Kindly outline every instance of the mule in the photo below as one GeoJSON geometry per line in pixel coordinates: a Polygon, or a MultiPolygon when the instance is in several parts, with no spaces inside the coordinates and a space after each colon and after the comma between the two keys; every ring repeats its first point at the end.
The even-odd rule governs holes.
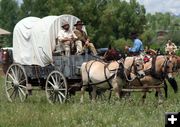
{"type": "MultiPolygon", "coordinates": [[[[84,94],[85,90],[88,88],[92,88],[91,92],[92,98],[92,100],[95,100],[97,95],[97,91],[98,89],[103,90],[112,89],[114,90],[117,97],[120,98],[120,84],[122,84],[122,79],[121,75],[123,72],[124,71],[122,67],[124,63],[128,63],[127,68],[131,67],[132,69],[131,73],[136,74],[142,76],[146,74],[142,71],[143,69],[140,65],[140,63],[136,61],[135,60],[133,57],[129,57],[125,59],[126,60],[121,59],[118,61],[113,61],[109,63],[101,62],[102,61],[93,60],[83,63],[81,67],[82,82],[81,95],[81,100],[80,98],[81,103],[83,102],[84,94]]],[[[142,66],[144,64],[142,63],[141,63],[142,66]]],[[[135,76],[134,74],[133,76],[135,76]]]]}
{"type": "Polygon", "coordinates": [[[129,82],[129,85],[132,86],[137,86],[141,88],[144,88],[144,93],[142,97],[142,101],[144,102],[146,97],[146,94],[149,90],[152,87],[155,86],[156,91],[160,94],[159,99],[159,103],[163,102],[162,101],[162,95],[160,87],[161,84],[164,83],[165,78],[168,78],[171,82],[171,84],[174,90],[177,91],[177,82],[174,80],[173,75],[173,69],[174,65],[172,61],[168,57],[164,56],[160,55],[162,56],[158,56],[154,57],[151,61],[145,63],[144,66],[144,71],[146,75],[142,78],[139,80],[134,80],[131,82],[129,82]],[[173,86],[172,84],[173,81],[173,86]],[[149,85],[150,87],[148,87],[149,85]]]}

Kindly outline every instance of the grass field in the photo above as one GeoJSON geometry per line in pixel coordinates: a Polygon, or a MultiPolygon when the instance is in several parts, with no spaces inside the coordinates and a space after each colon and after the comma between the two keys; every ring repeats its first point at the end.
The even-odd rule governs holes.
{"type": "MultiPolygon", "coordinates": [[[[4,89],[4,80],[1,76],[0,81],[0,127],[164,127],[165,121],[165,112],[176,112],[180,111],[180,93],[176,94],[173,93],[172,89],[169,85],[169,95],[168,99],[164,101],[163,105],[157,105],[157,101],[154,96],[154,92],[148,94],[145,104],[141,106],[140,102],[141,94],[139,93],[132,93],[131,98],[127,100],[123,99],[118,101],[113,98],[111,99],[110,103],[107,101],[97,101],[97,103],[91,103],[86,94],[86,101],[83,105],[79,103],[79,92],[77,95],[70,99],[70,102],[64,104],[58,105],[52,105],[47,102],[46,97],[44,91],[33,91],[33,96],[31,96],[23,103],[12,103],[8,102],[5,96],[4,89]]],[[[179,83],[180,83],[180,78],[176,78],[179,83]]]]}

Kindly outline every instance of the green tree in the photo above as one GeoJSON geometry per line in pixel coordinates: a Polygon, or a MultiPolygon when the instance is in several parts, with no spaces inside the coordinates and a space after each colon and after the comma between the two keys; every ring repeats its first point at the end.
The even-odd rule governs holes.
{"type": "MultiPolygon", "coordinates": [[[[18,20],[19,8],[17,2],[14,0],[1,0],[0,3],[0,27],[4,27],[3,28],[8,30],[12,33],[13,33],[13,29],[18,20]]],[[[12,34],[9,36],[7,36],[2,39],[3,41],[3,46],[11,46],[12,44],[12,34]]]]}
{"type": "Polygon", "coordinates": [[[33,5],[32,16],[40,17],[41,18],[49,15],[49,11],[50,11],[48,7],[48,0],[34,0],[33,5]]]}
{"type": "Polygon", "coordinates": [[[32,16],[33,15],[33,11],[34,1],[36,0],[23,0],[23,3],[22,3],[20,8],[19,19],[26,18],[24,17],[32,16]]]}
{"type": "Polygon", "coordinates": [[[112,42],[121,38],[123,38],[128,39],[131,32],[134,31],[138,32],[140,34],[142,33],[144,29],[144,25],[146,24],[145,11],[144,6],[142,6],[134,0],[130,0],[130,2],[115,0],[109,0],[104,9],[104,10],[101,11],[101,17],[99,17],[100,23],[99,28],[98,26],[99,31],[97,32],[101,34],[97,37],[99,37],[98,42],[101,42],[101,45],[104,46],[112,42]]]}

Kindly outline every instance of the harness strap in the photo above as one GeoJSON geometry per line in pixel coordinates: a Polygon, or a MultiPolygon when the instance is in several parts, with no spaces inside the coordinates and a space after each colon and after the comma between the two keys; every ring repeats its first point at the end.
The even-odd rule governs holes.
{"type": "MultiPolygon", "coordinates": [[[[89,64],[86,64],[85,69],[86,67],[86,71],[88,75],[88,84],[86,85],[81,85],[84,86],[89,86],[89,87],[93,85],[96,85],[101,84],[105,82],[109,82],[108,83],[111,90],[112,86],[109,80],[111,80],[115,75],[114,73],[111,77],[107,78],[106,69],[109,64],[106,64],[104,67],[105,80],[100,82],[94,83],[93,84],[90,78],[90,74],[89,73],[92,66],[96,61],[97,60],[94,61],[91,63],[89,68],[86,66],[89,64]]],[[[109,70],[112,71],[114,70],[109,70]]]]}
{"type": "MultiPolygon", "coordinates": [[[[106,69],[109,64],[108,64],[104,66],[104,71],[105,79],[106,79],[109,86],[109,90],[110,88],[111,90],[112,86],[109,80],[107,80],[108,78],[107,79],[106,69]]],[[[115,74],[114,73],[114,75],[115,75],[115,74]]]]}
{"type": "MultiPolygon", "coordinates": [[[[86,71],[88,75],[88,85],[91,81],[92,82],[90,78],[89,71],[90,73],[90,69],[94,62],[95,63],[97,61],[93,61],[90,66],[89,69],[87,68],[88,62],[85,67],[86,69],[86,71]]],[[[90,86],[90,85],[89,84],[89,86],[90,86]]]]}
{"type": "MultiPolygon", "coordinates": [[[[166,72],[162,72],[160,75],[157,73],[156,72],[156,62],[157,56],[155,56],[154,58],[153,56],[152,62],[152,66],[150,70],[150,73],[154,78],[159,79],[161,80],[165,78],[165,74],[166,72]]],[[[167,61],[167,60],[166,58],[162,66],[166,69],[164,70],[166,71],[167,61]]]]}

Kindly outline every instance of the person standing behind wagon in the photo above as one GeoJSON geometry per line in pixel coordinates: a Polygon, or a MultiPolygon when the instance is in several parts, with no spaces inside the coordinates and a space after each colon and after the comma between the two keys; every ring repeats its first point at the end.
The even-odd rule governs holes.
{"type": "Polygon", "coordinates": [[[70,26],[68,22],[64,20],[63,19],[61,27],[63,28],[58,32],[58,42],[60,47],[58,48],[62,48],[63,51],[65,51],[65,55],[68,56],[70,55],[70,49],[71,51],[70,47],[72,43],[73,45],[74,41],[74,38],[73,33],[70,29],[70,26]]]}
{"type": "Polygon", "coordinates": [[[168,42],[165,47],[165,51],[167,55],[174,55],[177,49],[177,46],[170,40],[168,40],[168,42]]]}
{"type": "Polygon", "coordinates": [[[89,48],[95,56],[96,54],[97,56],[97,52],[93,44],[93,43],[90,42],[90,40],[87,35],[82,29],[84,24],[83,23],[82,21],[77,21],[75,25],[74,24],[75,28],[74,31],[73,31],[76,36],[76,40],[75,42],[77,49],[77,54],[81,54],[85,48],[89,48]]]}

